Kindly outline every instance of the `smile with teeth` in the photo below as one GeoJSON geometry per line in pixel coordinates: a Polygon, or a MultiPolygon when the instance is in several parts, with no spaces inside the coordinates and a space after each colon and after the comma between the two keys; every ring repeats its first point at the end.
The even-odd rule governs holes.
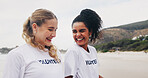
{"type": "Polygon", "coordinates": [[[76,40],[79,41],[83,40],[83,38],[79,38],[79,39],[76,40]]]}
{"type": "Polygon", "coordinates": [[[49,38],[45,38],[49,41],[51,41],[51,39],[49,38]]]}

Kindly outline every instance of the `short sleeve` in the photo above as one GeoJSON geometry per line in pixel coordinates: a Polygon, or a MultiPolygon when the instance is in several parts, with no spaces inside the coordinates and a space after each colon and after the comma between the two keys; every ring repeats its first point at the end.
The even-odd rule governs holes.
{"type": "Polygon", "coordinates": [[[13,52],[9,52],[8,56],[7,54],[7,59],[5,64],[4,75],[3,73],[3,78],[22,78],[23,73],[22,72],[23,67],[22,69],[23,65],[22,58],[20,54],[13,52]]]}
{"type": "Polygon", "coordinates": [[[65,77],[72,75],[73,76],[76,74],[77,64],[76,64],[78,60],[77,61],[77,56],[75,52],[73,50],[69,50],[66,52],[64,64],[65,66],[65,77]]]}

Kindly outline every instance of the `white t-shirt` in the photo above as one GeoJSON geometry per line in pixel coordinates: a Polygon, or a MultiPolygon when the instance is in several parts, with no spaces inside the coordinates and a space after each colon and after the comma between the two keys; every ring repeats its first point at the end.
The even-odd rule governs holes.
{"type": "Polygon", "coordinates": [[[99,63],[97,55],[97,52],[95,48],[91,46],[88,45],[89,53],[81,47],[76,44],[75,43],[72,47],[67,50],[65,57],[65,62],[64,60],[65,66],[65,77],[72,75],[73,77],[74,78],[99,78],[99,69],[98,67],[99,63]]]}
{"type": "MultiPolygon", "coordinates": [[[[35,48],[28,44],[24,44],[26,45],[23,45],[17,48],[10,51],[8,55],[8,59],[7,57],[4,73],[3,78],[64,78],[64,72],[63,74],[64,69],[63,68],[63,62],[59,63],[53,58],[49,56],[48,52],[45,52],[36,48],[35,48]]],[[[61,57],[58,50],[57,54],[58,52],[58,57],[61,61],[61,57]]]]}

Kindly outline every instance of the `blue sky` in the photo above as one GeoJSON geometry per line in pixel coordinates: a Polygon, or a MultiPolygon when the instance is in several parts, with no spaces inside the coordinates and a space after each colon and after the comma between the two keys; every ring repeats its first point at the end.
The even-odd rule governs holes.
{"type": "Polygon", "coordinates": [[[82,9],[88,8],[92,9],[98,13],[102,19],[103,21],[103,28],[111,27],[121,25],[135,22],[140,21],[147,20],[148,18],[148,4],[147,6],[148,0],[61,0],[59,3],[59,0],[0,0],[0,19],[1,23],[0,24],[0,47],[14,47],[17,45],[21,45],[25,43],[21,36],[22,32],[23,24],[33,11],[39,8],[42,8],[50,10],[58,17],[58,25],[57,36],[58,37],[54,38],[53,43],[54,44],[60,49],[66,49],[73,43],[74,43],[72,36],[71,27],[71,23],[74,18],[79,14],[82,9]]]}

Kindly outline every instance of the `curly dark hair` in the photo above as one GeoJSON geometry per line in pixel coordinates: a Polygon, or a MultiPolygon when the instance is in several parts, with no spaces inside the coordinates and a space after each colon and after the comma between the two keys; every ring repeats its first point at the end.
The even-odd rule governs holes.
{"type": "Polygon", "coordinates": [[[74,23],[77,22],[83,22],[88,29],[90,33],[91,31],[92,33],[92,34],[90,38],[91,43],[93,40],[95,43],[97,37],[98,38],[99,37],[100,29],[102,26],[102,21],[99,15],[94,11],[90,9],[85,9],[81,11],[80,15],[79,15],[73,20],[72,25],[72,27],[74,23]]]}

